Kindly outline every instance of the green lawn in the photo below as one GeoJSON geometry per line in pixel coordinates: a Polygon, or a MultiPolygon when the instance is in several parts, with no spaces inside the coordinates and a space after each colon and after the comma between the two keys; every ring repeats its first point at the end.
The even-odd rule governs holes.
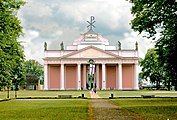
{"type": "MultiPolygon", "coordinates": [[[[88,106],[89,108],[89,100],[85,99],[31,99],[27,100],[26,98],[21,100],[15,100],[0,102],[0,120],[3,119],[11,120],[16,119],[29,119],[27,120],[33,119],[52,120],[56,119],[69,120],[69,119],[76,120],[82,120],[89,119],[88,106]]],[[[146,99],[142,98],[126,99],[122,99],[111,99],[110,101],[119,106],[126,109],[131,112],[135,113],[147,120],[177,120],[177,98],[156,98],[146,99]]],[[[177,91],[119,91],[113,90],[115,91],[97,91],[100,97],[106,98],[110,97],[111,93],[113,93],[115,97],[137,97],[143,95],[152,95],[164,97],[177,97],[177,91]]],[[[18,91],[18,97],[52,97],[56,97],[61,94],[70,95],[77,97],[84,93],[86,97],[90,97],[89,91],[18,91]]],[[[6,98],[7,91],[0,91],[0,99],[6,98]]],[[[11,91],[10,94],[11,98],[14,98],[14,91],[11,91]]]]}
{"type": "Polygon", "coordinates": [[[146,99],[141,98],[137,99],[117,99],[109,100],[115,104],[124,108],[131,112],[138,114],[138,115],[146,120],[176,120],[177,118],[177,99],[175,98],[160,98],[146,99]]]}
{"type": "Polygon", "coordinates": [[[114,94],[114,97],[141,97],[141,95],[155,95],[157,97],[177,97],[177,91],[145,91],[141,90],[137,91],[124,91],[112,90],[108,91],[110,90],[105,90],[103,91],[97,91],[97,93],[100,97],[104,98],[108,98],[112,95],[110,94],[114,94]]]}
{"type": "MultiPolygon", "coordinates": [[[[57,97],[59,95],[72,95],[73,97],[77,97],[82,95],[84,92],[85,97],[90,97],[90,95],[88,91],[80,91],[82,90],[74,91],[37,91],[33,90],[29,91],[31,90],[27,90],[25,91],[21,90],[17,92],[19,98],[20,97],[57,97]]],[[[7,96],[7,91],[0,91],[0,99],[5,99],[7,96]]],[[[14,93],[15,93],[14,91],[10,91],[10,97],[13,98],[14,98],[14,93]]]]}
{"type": "Polygon", "coordinates": [[[76,99],[68,100],[60,100],[56,99],[48,100],[44,99],[46,100],[13,100],[4,102],[0,102],[0,120],[40,120],[38,119],[45,120],[88,120],[89,116],[88,109],[88,100],[80,99],[74,100],[76,99]]]}
{"type": "MultiPolygon", "coordinates": [[[[126,91],[110,90],[100,90],[102,91],[97,91],[97,93],[100,97],[105,98],[109,98],[113,92],[115,98],[116,97],[140,97],[142,95],[155,95],[157,97],[177,97],[177,91],[142,91],[144,90],[136,91],[126,91]]],[[[85,97],[90,98],[90,96],[89,91],[84,90],[66,91],[43,91],[27,90],[25,91],[21,90],[19,91],[18,92],[18,97],[58,97],[56,96],[64,94],[67,95],[72,95],[73,97],[77,97],[82,95],[84,92],[85,97]]],[[[7,96],[7,91],[0,91],[0,99],[5,99],[7,96]]],[[[10,97],[13,98],[14,98],[14,91],[10,91],[10,97]]]]}

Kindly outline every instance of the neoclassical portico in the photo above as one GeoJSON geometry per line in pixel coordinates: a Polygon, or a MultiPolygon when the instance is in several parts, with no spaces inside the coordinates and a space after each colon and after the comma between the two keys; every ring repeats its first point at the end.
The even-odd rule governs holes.
{"type": "Polygon", "coordinates": [[[71,46],[68,46],[63,50],[63,46],[61,46],[62,49],[58,50],[48,50],[45,43],[44,58],[44,90],[79,90],[87,88],[86,84],[88,80],[89,68],[90,66],[88,62],[89,59],[93,59],[95,61],[94,78],[96,85],[96,89],[105,90],[113,89],[124,90],[138,90],[138,59],[139,61],[138,52],[138,47],[136,42],[134,49],[129,50],[125,50],[121,49],[120,41],[118,46],[113,46],[109,45],[109,41],[107,39],[103,38],[101,34],[94,32],[91,27],[87,33],[81,34],[79,38],[75,40],[71,46]]]}
{"type": "MultiPolygon", "coordinates": [[[[44,87],[45,90],[62,90],[75,89],[79,90],[82,89],[86,89],[86,83],[88,79],[89,69],[88,59],[91,58],[95,60],[95,73],[94,77],[97,85],[97,89],[103,89],[101,90],[110,89],[116,89],[120,90],[129,89],[138,89],[138,75],[137,71],[138,63],[138,58],[122,57],[108,54],[103,52],[102,55],[104,54],[104,58],[102,58],[96,53],[100,53],[102,50],[93,46],[88,46],[88,47],[81,49],[74,54],[73,55],[73,51],[70,55],[64,55],[66,56],[60,58],[58,57],[48,57],[44,58],[45,63],[44,64],[44,76],[45,80],[44,87]],[[88,52],[92,51],[92,57],[91,55],[90,57],[88,52]],[[83,55],[85,54],[86,56],[83,55]],[[107,59],[106,57],[107,54],[107,59]]],[[[55,53],[56,55],[60,55],[60,52],[65,52],[63,51],[53,51],[47,50],[49,51],[44,51],[46,52],[46,56],[48,56],[55,53]]],[[[123,51],[126,52],[130,55],[132,51],[123,51]]]]}

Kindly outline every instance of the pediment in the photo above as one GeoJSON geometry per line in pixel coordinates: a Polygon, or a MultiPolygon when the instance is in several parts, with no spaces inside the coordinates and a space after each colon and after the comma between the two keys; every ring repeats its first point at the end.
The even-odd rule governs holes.
{"type": "Polygon", "coordinates": [[[90,47],[84,48],[78,51],[76,51],[65,56],[62,57],[67,58],[115,58],[120,57],[110,52],[106,51],[103,50],[92,46],[90,47]]]}

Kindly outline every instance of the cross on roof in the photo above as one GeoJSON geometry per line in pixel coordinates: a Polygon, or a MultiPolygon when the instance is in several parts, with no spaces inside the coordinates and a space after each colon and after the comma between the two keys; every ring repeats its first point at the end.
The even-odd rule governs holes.
{"type": "Polygon", "coordinates": [[[93,26],[95,29],[95,26],[93,24],[97,21],[93,21],[96,19],[94,18],[96,17],[92,16],[90,17],[90,21],[86,21],[90,24],[86,27],[88,28],[89,26],[91,31],[93,26]]]}

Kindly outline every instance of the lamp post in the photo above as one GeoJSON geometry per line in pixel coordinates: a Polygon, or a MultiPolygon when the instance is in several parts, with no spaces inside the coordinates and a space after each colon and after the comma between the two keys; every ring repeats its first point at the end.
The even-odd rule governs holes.
{"type": "Polygon", "coordinates": [[[17,98],[17,91],[18,87],[17,82],[17,75],[13,76],[15,77],[15,98],[17,98]]]}

